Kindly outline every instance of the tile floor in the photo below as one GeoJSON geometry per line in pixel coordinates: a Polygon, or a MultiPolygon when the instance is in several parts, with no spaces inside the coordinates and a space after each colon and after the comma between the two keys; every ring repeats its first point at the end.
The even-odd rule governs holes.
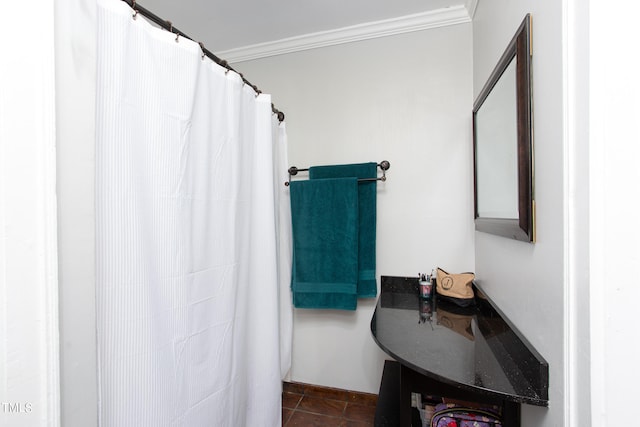
{"type": "Polygon", "coordinates": [[[374,425],[375,409],[378,395],[324,387],[299,383],[283,382],[282,414],[283,426],[290,427],[296,426],[313,427],[369,427],[374,425]]]}

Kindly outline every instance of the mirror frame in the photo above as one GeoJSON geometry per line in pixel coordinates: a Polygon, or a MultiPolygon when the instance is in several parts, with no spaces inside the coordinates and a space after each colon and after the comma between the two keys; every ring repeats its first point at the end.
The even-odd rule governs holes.
{"type": "Polygon", "coordinates": [[[475,229],[479,231],[528,242],[535,242],[535,212],[533,160],[532,91],[531,66],[531,59],[532,55],[530,38],[531,16],[527,14],[474,103],[473,108],[473,143],[474,165],[474,207],[475,229]],[[478,213],[477,169],[477,113],[506,69],[515,57],[516,59],[517,137],[517,162],[518,214],[519,218],[492,218],[480,217],[478,213]]]}

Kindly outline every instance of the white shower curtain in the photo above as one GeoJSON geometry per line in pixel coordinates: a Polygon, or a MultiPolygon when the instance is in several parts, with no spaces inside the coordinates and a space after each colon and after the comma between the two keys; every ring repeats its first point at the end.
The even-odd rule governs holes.
{"type": "Polygon", "coordinates": [[[286,131],[271,112],[270,96],[257,94],[236,75],[201,57],[200,45],[153,27],[141,17],[134,20],[130,8],[121,0],[98,0],[98,37],[96,145],[96,280],[100,426],[280,426],[281,420],[281,379],[290,367],[291,309],[289,290],[290,258],[290,225],[286,187],[286,131]]]}

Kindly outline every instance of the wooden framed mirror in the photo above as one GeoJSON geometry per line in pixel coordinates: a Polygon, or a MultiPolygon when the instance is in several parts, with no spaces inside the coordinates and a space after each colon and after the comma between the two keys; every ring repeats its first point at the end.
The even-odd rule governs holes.
{"type": "Polygon", "coordinates": [[[530,32],[531,18],[528,13],[474,103],[473,110],[474,177],[474,213],[476,230],[528,242],[535,242],[535,216],[532,119],[531,54],[530,32]]]}

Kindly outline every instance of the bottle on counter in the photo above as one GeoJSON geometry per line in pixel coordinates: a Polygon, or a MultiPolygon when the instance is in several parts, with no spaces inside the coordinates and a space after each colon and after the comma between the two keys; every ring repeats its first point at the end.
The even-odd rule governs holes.
{"type": "Polygon", "coordinates": [[[430,275],[421,274],[419,276],[419,294],[420,298],[427,299],[431,297],[432,291],[432,284],[430,275]]]}

